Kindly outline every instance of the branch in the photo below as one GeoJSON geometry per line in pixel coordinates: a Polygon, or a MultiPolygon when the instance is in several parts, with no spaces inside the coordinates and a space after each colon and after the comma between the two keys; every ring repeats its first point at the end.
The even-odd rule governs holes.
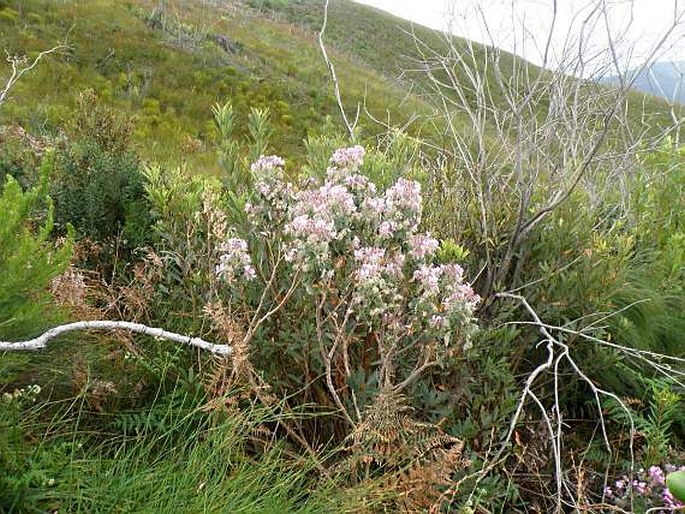
{"type": "Polygon", "coordinates": [[[35,351],[43,349],[49,341],[69,332],[84,330],[127,330],[131,332],[143,334],[192,346],[205,350],[217,355],[229,355],[233,349],[227,345],[219,345],[208,342],[200,338],[183,335],[148,326],[142,324],[122,321],[101,321],[83,321],[61,325],[51,329],[34,339],[20,342],[8,342],[0,341],[0,351],[35,351]]]}
{"type": "Polygon", "coordinates": [[[321,30],[319,33],[319,43],[321,51],[327,66],[333,83],[336,101],[349,135],[350,139],[354,139],[354,130],[358,121],[360,108],[358,104],[357,113],[354,122],[350,122],[344,109],[340,92],[339,84],[333,63],[329,58],[323,41],[324,33],[327,25],[328,15],[329,0],[326,0],[324,6],[324,16],[321,30]]]}
{"type": "Polygon", "coordinates": [[[0,91],[0,107],[3,104],[10,90],[23,75],[35,68],[42,59],[45,56],[67,48],[67,45],[61,43],[51,48],[41,52],[38,55],[30,64],[25,64],[28,62],[26,57],[13,56],[8,53],[6,60],[12,67],[12,72],[5,85],[0,91]]]}

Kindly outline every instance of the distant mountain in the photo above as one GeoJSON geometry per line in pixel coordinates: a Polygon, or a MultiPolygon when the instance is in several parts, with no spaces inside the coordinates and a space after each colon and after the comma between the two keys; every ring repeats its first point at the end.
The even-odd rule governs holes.
{"type": "MultiPolygon", "coordinates": [[[[657,62],[640,72],[634,82],[633,88],[639,91],[685,104],[685,61],[677,61],[673,62],[657,62]]],[[[602,82],[613,84],[618,84],[618,79],[615,75],[602,80],[602,82]]],[[[637,71],[634,70],[626,75],[631,79],[637,71]]]]}

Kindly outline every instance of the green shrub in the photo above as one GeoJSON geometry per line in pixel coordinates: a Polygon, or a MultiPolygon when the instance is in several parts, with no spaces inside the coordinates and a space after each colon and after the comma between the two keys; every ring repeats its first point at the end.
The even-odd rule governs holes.
{"type": "Polygon", "coordinates": [[[37,187],[24,192],[16,180],[8,176],[5,180],[0,198],[0,265],[0,339],[9,339],[34,334],[56,317],[55,308],[51,307],[50,296],[47,291],[50,281],[65,270],[71,258],[71,241],[68,236],[57,249],[50,239],[53,227],[53,210],[51,200],[46,196],[49,158],[43,164],[43,179],[37,187]]]}
{"type": "Polygon", "coordinates": [[[0,24],[12,25],[16,25],[19,21],[19,13],[15,10],[8,8],[0,10],[0,24]]]}
{"type": "Polygon", "coordinates": [[[55,173],[51,185],[51,193],[55,201],[55,222],[62,230],[68,223],[73,225],[79,237],[86,237],[99,242],[107,242],[121,235],[128,247],[142,246],[147,240],[149,223],[139,160],[131,148],[130,137],[132,130],[131,122],[124,117],[98,105],[92,93],[80,96],[80,104],[73,128],[73,139],[57,152],[55,173]]]}

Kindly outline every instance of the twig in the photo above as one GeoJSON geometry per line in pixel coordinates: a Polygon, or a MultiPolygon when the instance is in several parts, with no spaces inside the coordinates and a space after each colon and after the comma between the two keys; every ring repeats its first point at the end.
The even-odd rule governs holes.
{"type": "Polygon", "coordinates": [[[4,103],[10,90],[21,78],[24,74],[34,69],[42,59],[44,57],[48,55],[67,48],[67,44],[59,44],[51,48],[41,52],[36,57],[29,65],[26,57],[22,57],[11,55],[7,53],[6,61],[11,65],[12,71],[4,87],[0,91],[0,107],[4,103]]]}
{"type": "Polygon", "coordinates": [[[329,71],[334,88],[334,92],[338,108],[341,114],[349,136],[352,141],[354,138],[354,131],[359,118],[360,106],[357,106],[357,111],[354,122],[350,122],[343,105],[340,90],[339,83],[334,66],[327,53],[323,39],[324,33],[327,28],[329,0],[326,0],[324,6],[324,16],[321,30],[319,33],[319,43],[321,51],[329,71]]]}
{"type": "Polygon", "coordinates": [[[200,338],[183,335],[138,323],[118,321],[97,320],[99,321],[83,321],[61,325],[53,328],[33,339],[20,342],[8,342],[0,341],[0,351],[37,351],[43,349],[49,341],[69,332],[88,330],[103,330],[107,331],[118,330],[124,330],[184,344],[202,349],[217,355],[230,355],[233,349],[227,345],[219,345],[208,342],[200,338]]]}

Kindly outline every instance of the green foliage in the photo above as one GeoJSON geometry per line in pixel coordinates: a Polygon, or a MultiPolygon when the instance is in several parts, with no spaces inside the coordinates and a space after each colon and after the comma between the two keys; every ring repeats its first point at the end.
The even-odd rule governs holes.
{"type": "MultiPolygon", "coordinates": [[[[230,504],[231,510],[246,512],[314,512],[351,511],[358,500],[358,493],[345,491],[337,479],[317,479],[313,477],[314,463],[311,459],[291,457],[282,445],[269,445],[259,454],[254,453],[253,439],[257,429],[270,421],[266,412],[255,409],[243,412],[236,410],[230,415],[208,413],[189,400],[181,410],[177,405],[164,411],[165,423],[150,422],[153,418],[142,413],[138,431],[127,431],[133,435],[113,437],[95,430],[97,418],[81,410],[78,398],[68,407],[43,402],[32,404],[29,397],[25,395],[9,401],[0,399],[0,511],[5,512],[40,512],[53,511],[82,512],[156,512],[172,510],[187,512],[221,512],[230,504]]],[[[164,401],[158,408],[154,402],[149,407],[152,412],[162,412],[164,401]]]]}
{"type": "Polygon", "coordinates": [[[682,407],[682,395],[674,391],[674,384],[663,380],[645,380],[647,384],[647,394],[644,399],[645,408],[638,410],[631,408],[627,410],[612,398],[607,401],[607,405],[611,418],[623,424],[626,429],[631,426],[631,419],[639,435],[644,438],[644,446],[642,454],[642,463],[644,468],[666,462],[670,449],[673,435],[672,426],[681,416],[679,411],[682,407]]]}
{"type": "Polygon", "coordinates": [[[10,8],[5,8],[0,10],[0,24],[10,25],[8,26],[16,25],[19,21],[19,12],[10,8]]]}
{"type": "Polygon", "coordinates": [[[51,166],[51,160],[48,156],[43,163],[41,184],[28,191],[23,191],[17,181],[8,176],[3,184],[0,199],[0,249],[0,339],[8,339],[34,334],[57,316],[50,304],[50,296],[47,291],[50,281],[65,270],[71,258],[71,236],[64,240],[58,248],[49,240],[53,227],[52,204],[46,193],[48,172],[51,166]]]}
{"type": "Polygon", "coordinates": [[[248,135],[242,141],[236,131],[236,117],[232,102],[228,101],[223,104],[215,104],[212,108],[215,125],[219,134],[218,150],[219,154],[219,162],[223,170],[222,178],[226,188],[236,193],[243,193],[251,189],[251,175],[248,167],[261,156],[266,154],[274,132],[270,119],[270,109],[251,107],[248,117],[248,135]],[[240,151],[242,147],[246,151],[240,151]]]}
{"type": "Polygon", "coordinates": [[[164,268],[164,275],[158,287],[159,297],[151,300],[157,302],[157,314],[174,328],[196,332],[202,325],[202,309],[209,300],[213,289],[213,274],[215,254],[208,236],[212,221],[205,210],[206,197],[223,198],[221,183],[216,179],[192,175],[185,168],[163,169],[154,165],[145,169],[147,197],[150,203],[153,222],[152,241],[156,252],[161,256],[164,268]]]}
{"type": "Polygon", "coordinates": [[[74,139],[57,152],[55,174],[51,182],[51,191],[56,207],[56,224],[62,228],[69,224],[74,226],[79,237],[87,237],[98,242],[107,242],[120,235],[133,247],[142,245],[147,241],[150,222],[147,218],[147,206],[144,199],[143,179],[138,158],[130,148],[130,135],[133,127],[126,118],[98,104],[93,93],[86,93],[80,96],[79,109],[74,122],[74,139]]]}
{"type": "Polygon", "coordinates": [[[40,396],[40,387],[32,385],[28,387],[4,393],[0,401],[0,511],[9,513],[14,512],[31,512],[42,511],[51,506],[50,491],[55,484],[55,479],[63,478],[64,465],[70,457],[70,444],[63,442],[52,445],[47,449],[39,441],[31,448],[25,438],[30,425],[38,422],[37,414],[40,410],[40,404],[36,405],[36,398],[40,396]]]}

